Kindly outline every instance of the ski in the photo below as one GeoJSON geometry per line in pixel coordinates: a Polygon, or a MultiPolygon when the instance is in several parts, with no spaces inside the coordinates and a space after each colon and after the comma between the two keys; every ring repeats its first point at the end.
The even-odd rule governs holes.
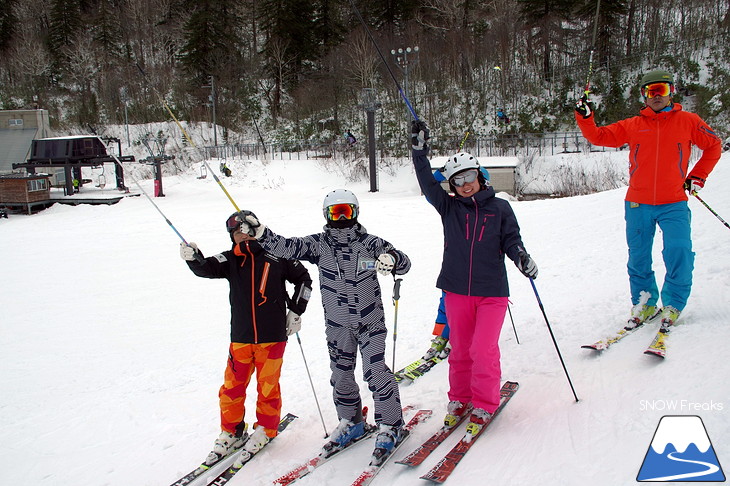
{"type": "MultiPolygon", "coordinates": [[[[242,451],[234,463],[227,469],[208,484],[208,486],[221,486],[227,484],[234,476],[246,464],[262,450],[263,448],[256,453],[252,454],[247,451],[242,451]]],[[[282,418],[277,429],[279,433],[283,432],[287,427],[297,416],[290,413],[282,418]]],[[[275,439],[273,437],[269,442],[269,443],[275,439]]]]}
{"type": "Polygon", "coordinates": [[[217,466],[218,466],[227,461],[225,460],[232,458],[233,455],[242,450],[243,446],[242,446],[231,451],[226,455],[219,458],[218,460],[211,464],[200,463],[202,464],[170,485],[171,486],[182,486],[187,485],[193,482],[198,478],[217,466]]]}
{"type": "Polygon", "coordinates": [[[435,355],[434,357],[427,359],[420,358],[398,371],[394,373],[397,382],[401,385],[409,385],[418,378],[422,376],[435,366],[437,364],[445,359],[435,355]]]}
{"type": "MultiPolygon", "coordinates": [[[[443,426],[435,433],[413,451],[401,460],[396,461],[396,463],[412,467],[420,465],[434,450],[440,446],[443,442],[464,420],[470,416],[472,408],[470,405],[455,425],[451,427],[443,426]]],[[[507,386],[506,383],[503,388],[507,386]]]]}
{"type": "Polygon", "coordinates": [[[661,327],[646,350],[645,349],[644,354],[655,356],[662,359],[666,358],[666,354],[667,350],[666,341],[668,336],[670,332],[670,328],[661,327]]]}
{"type": "Polygon", "coordinates": [[[643,327],[643,323],[631,328],[626,326],[621,329],[616,333],[612,336],[598,341],[592,344],[582,345],[581,348],[588,349],[592,349],[598,351],[602,351],[609,348],[610,346],[623,339],[637,330],[643,327]]]}
{"type": "Polygon", "coordinates": [[[477,435],[473,436],[467,433],[433,468],[420,478],[437,483],[443,483],[449,476],[464,456],[473,445],[479,437],[483,435],[486,429],[494,420],[515,393],[519,387],[519,383],[507,381],[502,387],[500,405],[490,419],[484,425],[477,435]]]}
{"type": "Polygon", "coordinates": [[[352,486],[365,486],[371,483],[375,477],[382,469],[396,451],[408,438],[414,427],[430,418],[432,414],[432,410],[428,410],[420,409],[414,415],[404,427],[403,431],[403,435],[388,455],[383,458],[376,464],[371,463],[357,478],[352,484],[352,486]]]}
{"type": "MultiPolygon", "coordinates": [[[[350,442],[343,447],[339,448],[334,448],[334,442],[328,442],[323,447],[324,451],[275,480],[273,484],[288,485],[309,474],[317,468],[341,452],[347,449],[351,446],[373,435],[377,430],[377,426],[366,423],[366,427],[364,435],[350,442]]],[[[401,410],[405,413],[415,408],[413,405],[407,405],[401,410]]],[[[363,407],[363,419],[367,420],[368,407],[363,407]]]]}
{"type": "Polygon", "coordinates": [[[323,452],[300,465],[275,480],[273,484],[288,485],[307,475],[323,464],[339,454],[343,451],[347,450],[353,445],[373,435],[377,430],[376,426],[366,423],[366,427],[364,435],[347,443],[344,447],[327,450],[328,445],[335,443],[330,441],[322,448],[326,449],[323,452]]]}

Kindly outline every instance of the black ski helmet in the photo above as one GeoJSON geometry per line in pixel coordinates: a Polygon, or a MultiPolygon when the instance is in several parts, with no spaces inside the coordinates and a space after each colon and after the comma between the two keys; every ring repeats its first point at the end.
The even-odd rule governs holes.
{"type": "MultiPolygon", "coordinates": [[[[233,212],[226,221],[226,228],[228,232],[232,242],[235,242],[233,234],[241,225],[242,219],[242,214],[239,212],[233,212]]],[[[248,212],[257,219],[256,215],[251,211],[248,212]]]]}

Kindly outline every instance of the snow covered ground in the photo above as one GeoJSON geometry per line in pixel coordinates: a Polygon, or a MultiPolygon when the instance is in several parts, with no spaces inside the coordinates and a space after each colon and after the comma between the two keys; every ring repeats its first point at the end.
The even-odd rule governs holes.
{"type": "MultiPolygon", "coordinates": [[[[219,433],[217,397],[227,356],[229,317],[226,282],[196,278],[179,258],[177,236],[145,197],[127,197],[114,206],[54,206],[33,216],[15,215],[0,220],[0,252],[3,256],[0,303],[0,484],[49,486],[166,485],[201,462],[219,433]]],[[[643,355],[655,328],[642,329],[600,356],[579,347],[614,332],[625,321],[630,307],[622,204],[625,188],[586,196],[513,203],[525,244],[540,268],[536,286],[580,400],[575,402],[530,283],[510,263],[511,308],[519,343],[508,320],[502,334],[503,378],[521,383],[518,394],[453,473],[449,485],[633,485],[660,419],[663,415],[699,415],[727,475],[730,471],[730,365],[721,348],[728,339],[730,273],[729,232],[698,200],[691,200],[696,268],[692,298],[670,340],[666,361],[643,355]]],[[[370,194],[368,181],[350,183],[322,161],[230,161],[233,177],[221,180],[239,207],[253,209],[264,223],[285,236],[299,236],[321,231],[321,201],[328,190],[345,186],[355,191],[361,202],[361,222],[372,233],[385,238],[410,255],[414,267],[404,278],[399,306],[396,360],[399,368],[421,355],[428,346],[439,294],[434,285],[440,264],[441,226],[435,210],[421,197],[410,164],[380,176],[380,192],[370,194]]],[[[284,410],[300,417],[229,484],[264,485],[315,453],[325,437],[301,355],[304,350],[328,430],[335,426],[319,292],[315,292],[300,333],[303,349],[290,339],[282,378],[284,410]]],[[[223,223],[234,208],[211,176],[199,181],[197,167],[184,175],[164,178],[165,197],[154,201],[185,238],[210,255],[230,247],[223,223]]],[[[433,419],[418,428],[397,455],[402,456],[438,428],[446,407],[447,364],[441,364],[413,385],[401,389],[403,403],[435,410],[433,419]]],[[[372,444],[363,444],[299,482],[303,485],[348,485],[368,462],[372,444]]],[[[725,153],[701,195],[724,219],[730,219],[730,156],[725,153]]],[[[390,463],[376,480],[376,484],[419,485],[421,476],[448,449],[445,445],[415,471],[390,463]]],[[[247,419],[253,420],[254,386],[250,386],[247,419]]],[[[575,153],[573,164],[592,163],[591,157],[575,153]]],[[[392,332],[393,305],[386,301],[386,315],[392,332]]],[[[393,279],[380,277],[387,296],[393,279]]],[[[373,402],[363,382],[364,404],[373,402]]],[[[657,240],[654,259],[661,261],[661,246],[657,240]]],[[[391,363],[393,346],[389,336],[387,360],[391,363]]],[[[151,195],[152,180],[141,183],[151,195]]],[[[654,265],[662,280],[663,265],[654,265]]],[[[625,161],[626,152],[611,155],[625,161]]]]}

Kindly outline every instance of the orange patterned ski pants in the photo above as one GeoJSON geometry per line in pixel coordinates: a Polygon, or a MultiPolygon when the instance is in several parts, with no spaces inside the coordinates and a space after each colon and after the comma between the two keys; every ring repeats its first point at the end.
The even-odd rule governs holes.
{"type": "Polygon", "coordinates": [[[221,421],[221,429],[231,433],[241,433],[245,427],[245,407],[246,391],[254,371],[257,373],[257,383],[256,422],[253,426],[262,425],[270,438],[276,436],[281,413],[282,402],[279,381],[286,342],[258,344],[242,343],[231,343],[229,349],[229,358],[225,373],[224,382],[219,391],[219,397],[221,421]]]}

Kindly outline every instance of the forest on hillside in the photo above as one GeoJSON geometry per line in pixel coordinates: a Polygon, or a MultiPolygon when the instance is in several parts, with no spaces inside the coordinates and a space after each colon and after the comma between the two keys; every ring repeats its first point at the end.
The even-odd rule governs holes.
{"type": "Polygon", "coordinates": [[[194,0],[0,0],[0,109],[44,108],[49,111],[54,128],[150,123],[175,117],[193,122],[216,122],[225,132],[220,144],[227,143],[226,132],[244,133],[254,125],[273,139],[326,141],[351,128],[364,132],[364,97],[377,102],[379,137],[397,139],[411,116],[402,98],[408,99],[418,115],[445,136],[457,136],[468,127],[485,134],[500,132],[537,133],[573,129],[572,106],[588,81],[602,120],[609,122],[635,113],[640,104],[637,81],[645,70],[660,67],[674,72],[679,92],[676,99],[691,98],[691,107],[719,131],[730,131],[730,0],[194,0]],[[510,115],[510,125],[500,124],[495,116],[500,107],[510,115]]]}

